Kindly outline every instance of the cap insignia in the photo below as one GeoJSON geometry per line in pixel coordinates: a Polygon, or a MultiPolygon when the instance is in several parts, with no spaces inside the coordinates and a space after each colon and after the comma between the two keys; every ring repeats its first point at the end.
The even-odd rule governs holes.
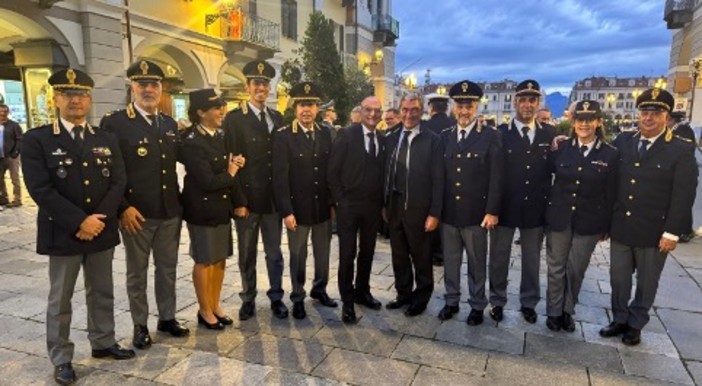
{"type": "Polygon", "coordinates": [[[146,75],[148,74],[149,66],[147,62],[145,61],[141,61],[140,66],[141,72],[142,70],[142,75],[146,75]]]}
{"type": "Polygon", "coordinates": [[[589,102],[584,102],[583,105],[583,111],[588,111],[590,104],[589,102]]]}
{"type": "Polygon", "coordinates": [[[259,73],[259,75],[263,75],[263,70],[264,72],[265,67],[263,63],[259,63],[257,66],[257,69],[259,73]]]}
{"type": "Polygon", "coordinates": [[[656,100],[660,93],[660,90],[656,88],[655,89],[654,88],[651,95],[653,100],[656,100]]]}
{"type": "Polygon", "coordinates": [[[311,88],[310,84],[305,84],[304,89],[305,93],[308,94],[310,93],[311,89],[311,88]]]}
{"type": "Polygon", "coordinates": [[[527,83],[527,88],[531,90],[532,88],[533,90],[533,84],[530,82],[527,83]]]}
{"type": "Polygon", "coordinates": [[[76,78],[76,74],[72,68],[69,68],[66,73],[66,77],[70,85],[74,85],[75,83],[76,78]]]}
{"type": "Polygon", "coordinates": [[[467,92],[469,86],[467,82],[463,82],[461,85],[461,88],[464,93],[467,92]]]}

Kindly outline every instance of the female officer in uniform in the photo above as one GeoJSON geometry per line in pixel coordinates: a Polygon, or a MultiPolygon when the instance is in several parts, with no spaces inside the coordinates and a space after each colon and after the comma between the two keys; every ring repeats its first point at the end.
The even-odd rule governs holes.
{"type": "Polygon", "coordinates": [[[577,103],[574,113],[574,128],[570,139],[561,143],[557,151],[550,156],[550,167],[555,176],[546,213],[548,282],[547,291],[547,328],[556,331],[562,329],[572,333],[576,328],[572,317],[587,266],[597,242],[607,238],[612,209],[615,198],[618,151],[603,141],[601,109],[597,101],[584,100],[577,103]]]}
{"type": "Polygon", "coordinates": [[[186,171],[183,193],[184,214],[191,240],[190,254],[195,263],[193,270],[193,281],[199,305],[198,323],[210,329],[220,330],[234,322],[223,311],[220,304],[221,289],[224,276],[226,258],[232,255],[232,238],[230,221],[232,217],[233,209],[230,193],[235,183],[235,176],[244,163],[243,156],[234,157],[226,153],[223,133],[220,128],[224,114],[225,101],[219,98],[213,89],[203,89],[190,92],[189,120],[194,124],[186,130],[183,142],[183,161],[186,171]]]}

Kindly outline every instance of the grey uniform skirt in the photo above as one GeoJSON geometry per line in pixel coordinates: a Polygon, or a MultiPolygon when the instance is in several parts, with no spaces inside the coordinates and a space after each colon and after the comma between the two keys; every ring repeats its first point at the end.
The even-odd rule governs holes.
{"type": "Polygon", "coordinates": [[[195,225],[188,223],[187,226],[190,237],[190,255],[195,262],[199,264],[212,264],[232,256],[233,252],[233,243],[231,226],[229,223],[215,226],[207,226],[195,225]]]}

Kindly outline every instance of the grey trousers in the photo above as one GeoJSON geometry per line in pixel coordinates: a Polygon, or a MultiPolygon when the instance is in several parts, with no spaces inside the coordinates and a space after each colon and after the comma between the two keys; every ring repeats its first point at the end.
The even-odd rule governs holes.
{"type": "Polygon", "coordinates": [[[548,231],[546,235],[548,280],[547,281],[547,316],[558,317],[564,312],[573,315],[586,270],[595,247],[602,235],[580,235],[573,232],[570,227],[563,231],[548,231]]]}
{"type": "MultiPolygon", "coordinates": [[[[525,229],[519,228],[521,243],[521,267],[520,300],[522,307],[534,308],[540,299],[539,273],[540,263],[540,256],[543,240],[543,226],[525,229]]],[[[490,291],[490,303],[494,306],[504,306],[507,301],[507,291],[509,264],[513,239],[516,228],[498,226],[490,232],[490,256],[489,269],[490,291]]]]}
{"type": "Polygon", "coordinates": [[[290,298],[292,302],[303,301],[306,295],[304,288],[306,277],[306,265],[308,250],[307,251],[308,238],[311,232],[312,245],[314,260],[314,278],[311,292],[315,293],[326,292],[326,288],[329,278],[329,262],[331,235],[331,221],[328,220],[321,223],[311,226],[298,225],[296,231],[287,231],[290,256],[290,272],[292,287],[290,298]]]}
{"type": "Polygon", "coordinates": [[[49,269],[50,290],[48,300],[46,325],[47,331],[47,346],[49,358],[55,367],[72,361],[74,352],[74,343],[69,339],[72,316],[72,307],[71,302],[80,268],[83,267],[83,273],[86,299],[88,336],[92,349],[104,349],[110,347],[116,343],[115,334],[112,264],[114,248],[92,254],[65,256],[50,256],[49,269]]]}
{"type": "Polygon", "coordinates": [[[0,206],[10,202],[14,203],[21,203],[22,199],[21,194],[21,188],[19,172],[20,170],[20,156],[16,158],[9,158],[11,157],[0,158],[0,206]],[[13,188],[13,199],[10,201],[5,181],[5,172],[9,170],[10,177],[13,188]]]}
{"type": "Polygon", "coordinates": [[[284,294],[282,287],[282,278],[284,267],[284,262],[281,250],[282,220],[278,213],[265,214],[250,213],[247,218],[237,218],[235,222],[238,239],[238,250],[239,256],[238,261],[242,282],[242,291],[238,294],[243,301],[253,301],[257,294],[257,275],[256,270],[257,246],[260,232],[262,236],[269,284],[267,295],[271,301],[281,300],[284,294]]]}
{"type": "Polygon", "coordinates": [[[123,243],[125,247],[127,268],[127,279],[126,284],[133,324],[146,326],[148,317],[147,284],[147,277],[149,262],[149,257],[152,251],[155,269],[155,277],[154,282],[156,301],[159,313],[159,320],[170,320],[175,318],[176,301],[175,284],[181,226],[181,217],[176,217],[169,219],[147,219],[142,225],[143,230],[132,236],[127,231],[121,230],[123,243]]]}
{"type": "Polygon", "coordinates": [[[457,227],[442,223],[442,232],[444,267],[444,281],[446,290],[445,301],[448,306],[457,306],[460,300],[461,276],[460,272],[462,263],[463,251],[465,250],[467,255],[468,275],[469,303],[472,309],[479,311],[484,310],[488,303],[485,293],[487,249],[487,230],[479,226],[457,227]]]}
{"type": "Polygon", "coordinates": [[[612,289],[612,309],[614,321],[621,324],[625,323],[634,328],[641,329],[649,322],[649,312],[654,302],[656,296],[659,280],[668,254],[660,252],[657,247],[645,248],[631,247],[612,240],[611,245],[611,253],[610,278],[612,289]],[[636,288],[634,299],[630,302],[632,283],[632,275],[636,272],[636,288]]]}

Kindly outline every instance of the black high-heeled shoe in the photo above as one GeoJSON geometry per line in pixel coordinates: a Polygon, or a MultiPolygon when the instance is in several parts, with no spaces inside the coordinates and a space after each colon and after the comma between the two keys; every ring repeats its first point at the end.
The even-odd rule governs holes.
{"type": "Polygon", "coordinates": [[[225,326],[234,324],[233,323],[233,320],[228,315],[220,316],[216,314],[214,314],[214,315],[221,324],[225,326]]]}
{"type": "Polygon", "coordinates": [[[198,319],[198,324],[203,325],[208,329],[215,330],[222,330],[224,329],[224,325],[218,320],[218,321],[214,323],[210,323],[206,321],[198,311],[197,315],[198,319]]]}

